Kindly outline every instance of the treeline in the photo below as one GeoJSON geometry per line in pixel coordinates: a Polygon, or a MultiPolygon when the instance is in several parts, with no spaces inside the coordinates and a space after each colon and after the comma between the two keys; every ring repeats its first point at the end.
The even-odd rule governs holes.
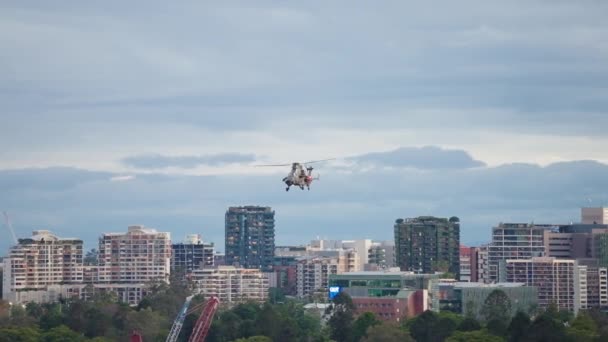
{"type": "MultiPolygon", "coordinates": [[[[437,313],[428,311],[416,317],[396,323],[382,322],[369,312],[355,317],[355,307],[350,297],[341,292],[321,315],[305,310],[303,303],[288,299],[275,290],[267,303],[244,303],[228,308],[221,308],[216,314],[207,339],[208,342],[280,342],[285,341],[308,342],[380,342],[403,341],[433,342],[486,341],[490,342],[533,341],[608,341],[608,315],[598,311],[581,311],[575,318],[571,313],[551,307],[544,311],[530,314],[519,312],[511,319],[510,304],[502,291],[498,290],[489,296],[481,311],[481,317],[475,317],[471,312],[463,316],[448,312],[437,313]]],[[[127,341],[133,331],[139,331],[145,342],[165,341],[172,323],[190,290],[187,284],[173,282],[170,286],[163,283],[151,284],[151,295],[145,298],[138,307],[132,307],[118,302],[116,298],[108,294],[101,294],[88,301],[74,300],[50,304],[39,304],[31,303],[25,306],[10,306],[6,301],[0,301],[0,341],[43,341],[48,342],[71,341],[127,341]]],[[[179,340],[186,342],[200,311],[187,316],[179,340]]],[[[191,307],[203,303],[203,298],[195,297],[191,307]]]]}

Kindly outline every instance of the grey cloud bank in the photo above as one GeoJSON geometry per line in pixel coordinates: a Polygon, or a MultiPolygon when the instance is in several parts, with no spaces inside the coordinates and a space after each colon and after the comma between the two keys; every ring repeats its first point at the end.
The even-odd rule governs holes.
{"type": "Polygon", "coordinates": [[[229,164],[240,164],[252,162],[256,160],[256,156],[252,154],[230,153],[224,153],[222,154],[205,155],[195,156],[168,156],[157,154],[142,155],[127,157],[120,161],[125,165],[139,169],[159,169],[171,167],[186,168],[194,168],[201,165],[218,166],[229,164]]]}
{"type": "Polygon", "coordinates": [[[392,151],[386,152],[371,153],[349,159],[364,165],[369,164],[375,166],[408,167],[422,169],[462,169],[486,166],[483,162],[473,159],[466,151],[449,149],[443,149],[439,147],[431,146],[426,146],[421,148],[407,147],[403,147],[392,151]]]}
{"type": "MultiPolygon", "coordinates": [[[[233,205],[259,204],[272,206],[277,212],[277,243],[304,243],[318,235],[332,237],[390,239],[395,218],[422,215],[459,216],[463,222],[462,239],[464,243],[479,243],[489,238],[489,227],[501,221],[569,222],[578,220],[579,208],[590,200],[599,205],[608,201],[604,188],[608,188],[608,166],[594,161],[576,161],[552,164],[545,167],[529,164],[511,164],[495,167],[415,169],[409,168],[360,170],[355,168],[349,172],[325,170],[322,180],[314,184],[311,191],[293,191],[285,194],[279,175],[234,175],[200,176],[145,174],[120,182],[112,182],[106,174],[69,168],[0,171],[0,198],[6,210],[13,214],[15,227],[20,237],[29,235],[31,230],[44,228],[53,230],[61,235],[82,237],[91,248],[101,232],[125,230],[129,224],[142,224],[173,233],[173,239],[179,240],[189,233],[201,233],[207,240],[223,246],[223,220],[226,207],[233,205]]],[[[0,251],[8,247],[8,239],[0,239],[0,251]]]]}

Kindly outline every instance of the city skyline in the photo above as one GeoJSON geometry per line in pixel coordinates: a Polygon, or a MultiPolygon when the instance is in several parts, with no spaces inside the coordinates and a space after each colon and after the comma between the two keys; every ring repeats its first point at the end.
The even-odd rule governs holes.
{"type": "MultiPolygon", "coordinates": [[[[31,230],[49,229],[64,237],[80,233],[85,241],[94,241],[98,232],[140,223],[172,232],[177,236],[200,232],[207,240],[222,243],[224,208],[236,205],[264,205],[277,209],[277,243],[294,244],[320,234],[332,238],[356,238],[378,233],[377,239],[390,239],[392,222],[397,217],[458,215],[462,222],[462,242],[473,245],[489,238],[489,229],[499,222],[568,222],[578,220],[578,207],[608,205],[607,106],[605,92],[608,76],[604,34],[608,27],[602,14],[608,3],[581,3],[509,2],[498,7],[479,0],[471,0],[437,7],[429,4],[394,3],[383,5],[314,2],[301,4],[236,2],[231,5],[188,2],[173,6],[123,4],[0,4],[0,42],[6,48],[0,64],[0,101],[4,104],[0,132],[0,178],[0,210],[9,212],[18,235],[27,236],[31,230]],[[315,165],[322,178],[308,192],[292,191],[286,195],[281,181],[289,169],[253,168],[254,164],[299,162],[337,157],[333,162],[315,165]]],[[[4,228],[0,232],[0,251],[7,249],[10,236],[4,228]]]]}

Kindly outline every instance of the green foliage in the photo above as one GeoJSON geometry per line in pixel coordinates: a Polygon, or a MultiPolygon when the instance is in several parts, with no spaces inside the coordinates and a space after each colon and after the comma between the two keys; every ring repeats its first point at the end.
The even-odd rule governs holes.
{"type": "Polygon", "coordinates": [[[269,302],[272,304],[276,304],[285,302],[286,298],[284,291],[280,288],[271,287],[270,289],[269,287],[269,302]]]}
{"type": "MultiPolygon", "coordinates": [[[[217,314],[206,341],[225,342],[257,336],[265,336],[274,341],[324,341],[324,338],[319,318],[306,313],[301,303],[288,300],[285,303],[274,305],[269,302],[261,306],[255,303],[246,303],[238,305],[229,310],[223,310],[217,314]]],[[[186,322],[183,329],[186,329],[186,322]]]]}
{"type": "Polygon", "coordinates": [[[480,330],[482,327],[480,323],[475,318],[471,317],[465,317],[458,326],[456,330],[465,332],[469,331],[473,331],[480,330]]]}
{"type": "Polygon", "coordinates": [[[545,342],[568,341],[569,339],[566,333],[566,329],[563,323],[559,320],[554,318],[551,315],[543,314],[536,318],[529,328],[525,336],[521,341],[530,342],[545,342]]]}
{"type": "Polygon", "coordinates": [[[488,321],[486,325],[486,328],[488,332],[496,336],[505,336],[507,335],[508,325],[507,327],[508,321],[504,321],[497,319],[493,319],[489,321],[488,321]]]}
{"type": "Polygon", "coordinates": [[[416,341],[420,342],[427,341],[432,342],[444,340],[454,332],[463,321],[463,317],[451,312],[441,312],[440,314],[430,311],[425,311],[424,313],[414,318],[407,321],[406,326],[409,330],[410,334],[416,341]]]}
{"type": "Polygon", "coordinates": [[[588,313],[581,311],[572,323],[568,332],[572,339],[576,341],[587,342],[593,342],[599,338],[599,332],[596,323],[588,313]]]}
{"type": "Polygon", "coordinates": [[[510,321],[511,317],[511,301],[504,291],[497,289],[489,294],[484,303],[481,309],[481,314],[484,319],[488,322],[493,320],[502,321],[505,325],[510,321]]]}
{"type": "Polygon", "coordinates": [[[328,323],[330,327],[330,337],[337,342],[342,342],[351,341],[353,332],[352,328],[354,317],[354,313],[355,307],[349,295],[341,291],[333,300],[332,304],[328,309],[329,318],[328,323]]]}
{"type": "Polygon", "coordinates": [[[7,327],[0,329],[0,341],[23,342],[39,342],[41,339],[41,335],[38,328],[32,327],[16,327],[7,327]]]}
{"type": "Polygon", "coordinates": [[[87,340],[83,335],[76,332],[72,330],[68,327],[64,325],[61,325],[50,330],[42,334],[42,340],[45,342],[82,342],[87,340]]]}
{"type": "Polygon", "coordinates": [[[140,332],[144,341],[154,341],[167,336],[169,332],[169,325],[168,318],[160,313],[149,308],[138,311],[128,312],[126,320],[126,334],[128,335],[135,330],[140,332]]]}
{"type": "Polygon", "coordinates": [[[274,341],[270,338],[265,336],[250,336],[252,337],[245,338],[241,338],[234,341],[235,342],[272,342],[274,341]]]}
{"type": "Polygon", "coordinates": [[[444,341],[448,342],[502,342],[505,340],[501,337],[497,336],[491,334],[486,331],[482,330],[477,330],[475,331],[469,331],[465,332],[461,331],[457,331],[451,336],[444,341]]]}
{"type": "Polygon", "coordinates": [[[360,341],[364,342],[415,342],[414,340],[408,333],[401,329],[398,325],[389,323],[385,323],[383,324],[377,324],[369,327],[367,331],[367,336],[360,341]]]}
{"type": "Polygon", "coordinates": [[[367,333],[368,328],[375,326],[382,323],[381,321],[377,319],[374,313],[370,312],[365,312],[356,319],[353,324],[353,341],[357,342],[361,340],[362,338],[366,336],[366,331],[367,333]]]}
{"type": "Polygon", "coordinates": [[[507,329],[508,340],[511,342],[515,342],[519,341],[525,337],[531,324],[530,318],[525,312],[518,311],[511,321],[507,329]]]}

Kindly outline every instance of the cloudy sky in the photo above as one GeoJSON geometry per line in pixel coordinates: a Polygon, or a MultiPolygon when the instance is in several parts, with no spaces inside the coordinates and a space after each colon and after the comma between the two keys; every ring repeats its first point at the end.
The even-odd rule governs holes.
{"type": "MultiPolygon", "coordinates": [[[[0,209],[8,211],[18,236],[28,236],[33,229],[49,229],[61,235],[82,237],[91,248],[102,231],[124,231],[129,224],[142,224],[171,232],[176,241],[188,233],[199,233],[223,249],[223,219],[227,206],[251,204],[270,205],[276,210],[277,244],[303,243],[318,235],[333,238],[391,239],[394,219],[419,215],[460,216],[463,242],[473,244],[489,239],[489,228],[500,221],[577,222],[580,206],[608,204],[608,3],[604,1],[481,1],[406,2],[318,1],[295,2],[269,1],[167,3],[163,2],[2,1],[0,10],[0,209]],[[338,160],[316,166],[322,177],[311,191],[285,191],[280,181],[285,169],[253,168],[253,164],[334,158],[338,160]]],[[[0,232],[0,251],[5,251],[11,237],[4,227],[0,232]]]]}

